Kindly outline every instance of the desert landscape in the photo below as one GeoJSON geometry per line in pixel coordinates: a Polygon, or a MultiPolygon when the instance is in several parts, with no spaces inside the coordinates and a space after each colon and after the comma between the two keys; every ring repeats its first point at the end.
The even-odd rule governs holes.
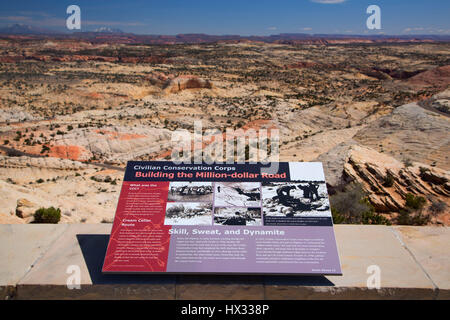
{"type": "Polygon", "coordinates": [[[61,210],[61,223],[109,223],[113,220],[127,160],[169,160],[172,151],[171,134],[176,129],[193,130],[194,121],[201,120],[204,129],[247,129],[276,128],[280,130],[280,161],[322,161],[335,222],[350,223],[433,224],[450,225],[450,108],[450,42],[435,40],[420,41],[414,40],[320,39],[299,41],[272,39],[208,39],[204,41],[131,39],[125,36],[65,37],[3,35],[0,39],[0,223],[32,223],[36,209],[52,206],[61,210]],[[354,217],[351,212],[343,212],[349,201],[353,201],[357,210],[370,212],[370,216],[354,217]]]}

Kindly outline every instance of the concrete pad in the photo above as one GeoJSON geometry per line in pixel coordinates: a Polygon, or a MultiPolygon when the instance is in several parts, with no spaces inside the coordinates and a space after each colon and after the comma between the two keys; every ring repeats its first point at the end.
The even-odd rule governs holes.
{"type": "Polygon", "coordinates": [[[446,227],[421,227],[395,226],[394,228],[399,234],[403,242],[424,269],[434,283],[438,288],[438,299],[450,299],[450,228],[446,227]]]}
{"type": "Polygon", "coordinates": [[[219,275],[103,275],[101,270],[111,228],[111,224],[76,224],[72,225],[0,225],[0,293],[2,299],[188,299],[395,299],[449,299],[449,257],[447,247],[449,236],[448,228],[430,227],[398,227],[351,225],[336,225],[335,230],[342,266],[343,276],[253,276],[219,275]],[[368,289],[366,283],[369,276],[366,272],[369,265],[379,265],[381,272],[381,289],[368,289]],[[71,274],[65,273],[70,265],[80,266],[81,289],[68,289],[66,283],[71,274]]]}
{"type": "Polygon", "coordinates": [[[44,224],[18,225],[0,225],[0,292],[2,295],[0,298],[4,298],[5,294],[9,296],[15,285],[33,266],[36,261],[48,250],[50,246],[66,229],[67,225],[44,224]]]}
{"type": "Polygon", "coordinates": [[[410,254],[403,246],[390,227],[382,226],[358,225],[336,225],[335,230],[338,248],[341,260],[343,276],[309,277],[266,277],[265,288],[265,295],[267,299],[403,299],[434,299],[436,294],[433,284],[410,254]],[[378,265],[381,272],[381,289],[367,289],[367,282],[368,277],[367,268],[372,265],[378,265]]]}
{"type": "Polygon", "coordinates": [[[177,277],[176,295],[176,299],[183,300],[259,300],[264,299],[264,284],[262,276],[227,275],[181,275],[177,277]]]}
{"type": "Polygon", "coordinates": [[[111,230],[111,224],[76,224],[68,227],[64,235],[60,237],[38,262],[35,266],[17,285],[17,299],[154,299],[175,299],[175,276],[165,275],[102,275],[101,270],[111,230]],[[67,279],[74,273],[67,273],[67,268],[72,265],[78,266],[80,270],[81,289],[67,289],[67,279]]]}

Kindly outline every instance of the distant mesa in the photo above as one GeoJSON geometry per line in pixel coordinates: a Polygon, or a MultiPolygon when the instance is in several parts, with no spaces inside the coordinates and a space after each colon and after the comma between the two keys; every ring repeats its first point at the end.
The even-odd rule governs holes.
{"type": "Polygon", "coordinates": [[[19,62],[25,60],[31,60],[47,62],[52,61],[59,62],[88,61],[111,62],[115,62],[135,64],[141,63],[158,64],[167,64],[171,62],[169,59],[162,55],[155,55],[136,57],[112,56],[86,55],[80,55],[76,54],[70,55],[63,55],[59,56],[55,55],[46,55],[35,54],[31,55],[8,55],[0,56],[0,63],[14,63],[19,62]]]}
{"type": "Polygon", "coordinates": [[[54,34],[57,32],[50,30],[46,29],[27,25],[23,24],[12,24],[0,29],[0,34],[22,35],[35,35],[50,34],[54,34]]]}
{"type": "Polygon", "coordinates": [[[21,24],[14,24],[0,29],[0,34],[12,36],[29,36],[35,38],[45,38],[51,35],[55,35],[70,39],[86,39],[94,43],[116,43],[139,44],[172,44],[195,43],[214,43],[218,42],[227,43],[241,43],[253,42],[258,43],[297,44],[313,44],[317,45],[338,44],[367,43],[397,43],[430,42],[450,41],[450,35],[350,35],[328,34],[317,34],[287,33],[275,35],[260,36],[223,35],[193,34],[161,35],[149,34],[136,34],[125,32],[119,29],[104,26],[96,29],[87,31],[83,30],[79,31],[69,32],[67,30],[57,31],[21,24]]]}
{"type": "Polygon", "coordinates": [[[125,33],[121,30],[116,28],[105,27],[101,27],[96,29],[92,32],[101,33],[119,34],[121,34],[125,33]]]}

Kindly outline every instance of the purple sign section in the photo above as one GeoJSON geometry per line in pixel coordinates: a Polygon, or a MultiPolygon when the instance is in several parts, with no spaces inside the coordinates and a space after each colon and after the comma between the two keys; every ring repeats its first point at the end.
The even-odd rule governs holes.
{"type": "Polygon", "coordinates": [[[300,226],[296,227],[266,226],[260,227],[244,226],[186,226],[173,226],[171,230],[171,237],[167,268],[166,272],[183,273],[208,273],[279,274],[315,274],[342,275],[335,239],[333,226],[300,226]]]}

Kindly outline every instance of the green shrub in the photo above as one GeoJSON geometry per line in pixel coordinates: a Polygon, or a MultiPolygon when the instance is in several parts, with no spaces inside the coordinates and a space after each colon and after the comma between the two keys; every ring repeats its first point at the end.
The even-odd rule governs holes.
{"type": "Polygon", "coordinates": [[[404,209],[400,210],[399,214],[396,219],[397,224],[402,225],[414,225],[418,226],[425,225],[429,223],[432,218],[423,214],[423,208],[426,202],[426,198],[419,196],[415,196],[409,192],[405,197],[406,203],[404,209]]]}
{"type": "Polygon", "coordinates": [[[426,200],[424,197],[418,196],[414,196],[413,194],[409,193],[408,193],[405,198],[406,202],[406,206],[412,209],[418,210],[419,209],[423,208],[426,202],[426,200]]]}
{"type": "Polygon", "coordinates": [[[423,215],[422,211],[414,211],[406,209],[401,209],[403,210],[400,210],[399,214],[396,220],[397,224],[402,225],[409,225],[420,226],[428,224],[430,222],[431,218],[428,216],[423,215]]]}
{"type": "Polygon", "coordinates": [[[437,215],[444,212],[445,211],[447,207],[446,203],[440,200],[436,201],[432,201],[432,203],[430,207],[430,210],[433,215],[437,215]]]}
{"type": "Polygon", "coordinates": [[[341,224],[345,223],[345,218],[336,208],[332,207],[331,206],[331,211],[334,225],[335,224],[341,224]]]}
{"type": "Polygon", "coordinates": [[[383,186],[388,187],[392,187],[394,183],[394,177],[391,175],[393,174],[387,173],[386,177],[385,175],[383,186]]]}
{"type": "Polygon", "coordinates": [[[37,223],[53,223],[55,224],[59,222],[61,217],[61,211],[59,208],[57,209],[53,207],[49,207],[51,208],[41,208],[35,211],[34,216],[34,222],[37,223]]]}
{"type": "Polygon", "coordinates": [[[408,158],[404,160],[403,163],[405,167],[411,167],[413,165],[412,161],[408,158]]]}
{"type": "Polygon", "coordinates": [[[410,225],[411,218],[410,215],[410,211],[402,209],[399,213],[396,219],[397,224],[402,225],[410,225]]]}
{"type": "Polygon", "coordinates": [[[365,203],[361,203],[361,199],[362,199],[366,196],[361,186],[357,184],[352,184],[345,187],[343,191],[338,192],[330,198],[331,206],[336,211],[334,212],[339,213],[345,217],[345,223],[360,223],[362,213],[369,209],[365,203]]]}
{"type": "Polygon", "coordinates": [[[42,148],[41,152],[39,153],[43,154],[42,153],[50,151],[50,149],[47,145],[43,145],[42,148]]]}
{"type": "Polygon", "coordinates": [[[363,213],[363,217],[362,222],[363,224],[382,225],[391,225],[391,222],[386,218],[380,214],[376,213],[374,210],[370,210],[363,213]]]}
{"type": "Polygon", "coordinates": [[[378,224],[391,225],[390,221],[383,216],[375,212],[373,207],[368,200],[365,192],[359,184],[351,184],[346,186],[345,190],[341,191],[330,197],[332,217],[335,224],[345,223],[352,224],[378,224]]]}

